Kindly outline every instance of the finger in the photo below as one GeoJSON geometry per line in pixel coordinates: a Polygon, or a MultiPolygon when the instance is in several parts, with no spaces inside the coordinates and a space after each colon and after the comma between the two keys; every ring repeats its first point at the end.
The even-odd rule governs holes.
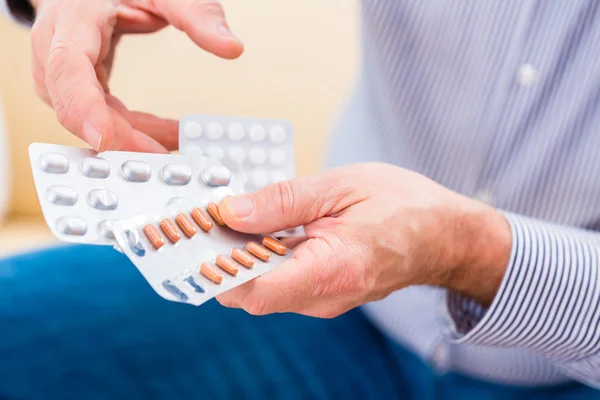
{"type": "Polygon", "coordinates": [[[34,89],[37,96],[41,98],[45,103],[51,106],[52,104],[45,83],[45,64],[48,52],[53,35],[53,30],[49,23],[42,19],[38,19],[33,25],[30,36],[31,60],[31,68],[34,85],[34,89]]]}
{"type": "Polygon", "coordinates": [[[158,31],[168,25],[168,22],[162,18],[154,14],[142,9],[127,5],[117,5],[117,12],[118,16],[117,23],[115,30],[119,33],[150,33],[158,31]]]}
{"type": "Polygon", "coordinates": [[[178,149],[178,122],[175,120],[159,118],[153,115],[141,112],[135,112],[129,111],[123,103],[117,98],[111,95],[107,95],[107,104],[121,115],[129,124],[133,128],[144,133],[170,151],[178,149]]]}
{"type": "Polygon", "coordinates": [[[200,47],[220,57],[231,59],[239,57],[243,51],[243,44],[232,34],[226,21],[224,12],[218,0],[154,0],[152,12],[162,17],[175,27],[183,31],[200,47]]]}
{"type": "Polygon", "coordinates": [[[292,249],[294,249],[303,243],[305,243],[308,239],[308,237],[303,236],[305,237],[289,237],[279,238],[280,241],[285,244],[287,248],[292,249]]]}
{"type": "Polygon", "coordinates": [[[295,252],[293,257],[287,260],[269,272],[218,296],[220,302],[229,306],[242,308],[251,314],[258,315],[280,312],[289,312],[308,307],[317,301],[319,297],[327,292],[326,288],[329,284],[330,277],[326,270],[331,270],[329,263],[332,258],[332,248],[324,238],[312,238],[295,252]]]}
{"type": "Polygon", "coordinates": [[[114,123],[117,135],[111,145],[107,150],[124,151],[132,151],[154,153],[167,153],[168,151],[163,146],[147,135],[133,128],[125,118],[117,111],[111,108],[110,110],[114,123]]]}
{"type": "Polygon", "coordinates": [[[50,46],[46,68],[46,86],[56,113],[61,124],[81,138],[97,150],[101,150],[109,146],[114,136],[114,129],[110,111],[105,101],[103,89],[98,81],[94,67],[100,54],[103,36],[99,26],[103,24],[102,18],[109,18],[108,11],[106,17],[100,13],[105,11],[94,8],[87,9],[79,7],[65,11],[58,22],[52,42],[50,46]]]}
{"type": "Polygon", "coordinates": [[[326,173],[284,181],[268,186],[260,191],[225,198],[220,204],[219,209],[226,224],[235,230],[251,233],[263,233],[274,232],[311,223],[319,218],[333,213],[349,206],[352,199],[348,186],[340,183],[338,171],[333,170],[326,173]]]}

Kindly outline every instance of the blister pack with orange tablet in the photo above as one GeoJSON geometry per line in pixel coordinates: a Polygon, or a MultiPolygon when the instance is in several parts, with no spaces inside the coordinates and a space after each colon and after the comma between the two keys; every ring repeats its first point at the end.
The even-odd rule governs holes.
{"type": "Polygon", "coordinates": [[[114,235],[121,249],[137,268],[156,292],[165,299],[198,306],[214,297],[261,275],[270,270],[292,256],[292,252],[282,243],[271,236],[253,235],[233,231],[225,225],[220,215],[217,203],[209,200],[193,206],[183,207],[166,207],[163,211],[147,213],[116,222],[113,228],[114,235]]]}

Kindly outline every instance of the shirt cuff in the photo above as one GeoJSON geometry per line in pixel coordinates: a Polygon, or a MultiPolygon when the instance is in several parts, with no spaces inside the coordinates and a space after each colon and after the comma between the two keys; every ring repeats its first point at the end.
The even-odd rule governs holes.
{"type": "MultiPolygon", "coordinates": [[[[483,307],[474,300],[453,292],[447,292],[442,331],[453,343],[465,343],[489,346],[527,348],[538,352],[563,365],[576,369],[600,362],[600,234],[580,229],[560,226],[513,214],[505,213],[511,227],[513,241],[509,264],[500,287],[489,309],[483,307]]],[[[600,380],[600,371],[592,378],[600,380]]]]}

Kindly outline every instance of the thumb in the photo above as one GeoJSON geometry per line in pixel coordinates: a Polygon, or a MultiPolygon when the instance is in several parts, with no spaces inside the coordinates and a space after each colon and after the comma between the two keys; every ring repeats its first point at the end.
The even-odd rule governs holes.
{"type": "Polygon", "coordinates": [[[222,200],[219,206],[219,211],[225,223],[234,230],[249,233],[268,233],[308,224],[322,217],[337,211],[344,196],[345,191],[342,186],[337,186],[333,174],[323,174],[310,177],[298,178],[270,185],[259,191],[228,197],[222,200]]]}

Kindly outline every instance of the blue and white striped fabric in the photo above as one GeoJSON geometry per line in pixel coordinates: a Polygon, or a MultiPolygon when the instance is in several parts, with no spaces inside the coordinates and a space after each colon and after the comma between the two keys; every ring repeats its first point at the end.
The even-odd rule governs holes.
{"type": "Polygon", "coordinates": [[[395,293],[385,300],[365,306],[365,310],[380,327],[442,370],[454,370],[497,382],[524,385],[547,385],[577,380],[600,388],[600,159],[600,2],[593,0],[363,0],[363,70],[355,92],[333,138],[329,166],[371,160],[388,162],[421,172],[453,190],[479,198],[507,212],[514,236],[511,259],[504,281],[491,307],[487,311],[471,300],[433,287],[412,287],[395,293]]]}
{"type": "Polygon", "coordinates": [[[546,1],[536,0],[471,1],[431,0],[367,0],[363,2],[363,69],[355,92],[334,136],[329,161],[330,166],[370,160],[384,161],[418,171],[452,189],[487,202],[504,211],[512,226],[513,248],[506,276],[492,305],[487,311],[471,300],[437,288],[413,287],[393,294],[385,300],[365,306],[367,312],[380,327],[443,370],[454,370],[497,382],[525,385],[545,385],[577,380],[600,388],[600,177],[600,2],[593,0],[546,1]]]}

